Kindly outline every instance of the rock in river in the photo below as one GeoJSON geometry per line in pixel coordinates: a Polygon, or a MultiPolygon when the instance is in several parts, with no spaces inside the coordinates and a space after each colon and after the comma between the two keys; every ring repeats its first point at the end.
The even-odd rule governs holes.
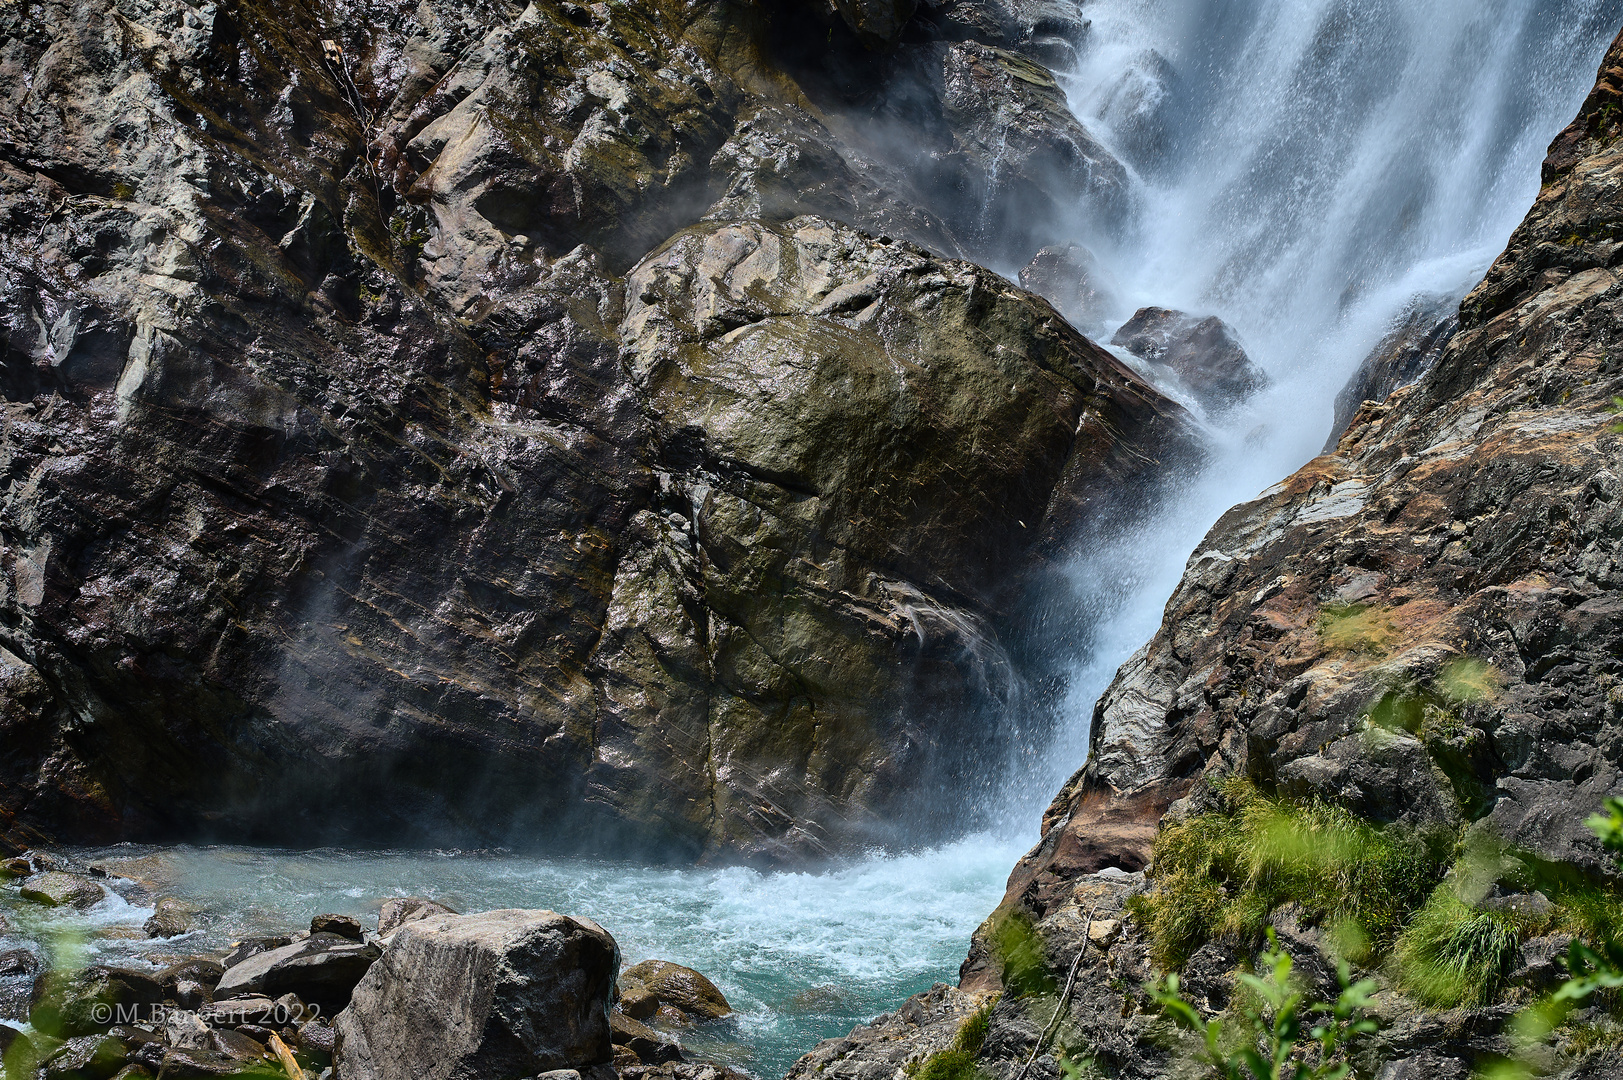
{"type": "Polygon", "coordinates": [[[1204,408],[1218,414],[1232,409],[1269,384],[1266,375],[1250,361],[1233,328],[1215,316],[1202,317],[1159,307],[1142,308],[1112,337],[1112,343],[1153,364],[1169,368],[1204,408]]]}
{"type": "Polygon", "coordinates": [[[646,960],[626,969],[619,979],[620,1009],[636,1020],[647,1020],[663,1013],[670,1013],[670,1019],[680,1023],[720,1019],[733,1011],[722,992],[707,977],[690,968],[662,960],[646,960]]]}
{"type": "Polygon", "coordinates": [[[348,1004],[352,990],[381,954],[376,945],[355,942],[335,934],[319,933],[295,943],[255,955],[226,969],[215,989],[215,997],[221,999],[242,995],[261,994],[274,998],[291,992],[306,1002],[319,1005],[329,1015],[348,1004]]]}
{"type": "Polygon", "coordinates": [[[619,963],[619,949],[613,938],[591,921],[550,912],[507,909],[472,915],[441,915],[407,924],[395,933],[379,961],[356,988],[351,1006],[338,1016],[335,1066],[345,1080],[429,1080],[473,1076],[514,1080],[550,1071],[607,1063],[612,1057],[609,1009],[619,963]]]}
{"type": "Polygon", "coordinates": [[[23,899],[51,907],[71,906],[82,910],[93,906],[105,897],[106,891],[101,885],[80,876],[63,872],[52,871],[33,875],[26,879],[21,886],[20,894],[23,899]]]}

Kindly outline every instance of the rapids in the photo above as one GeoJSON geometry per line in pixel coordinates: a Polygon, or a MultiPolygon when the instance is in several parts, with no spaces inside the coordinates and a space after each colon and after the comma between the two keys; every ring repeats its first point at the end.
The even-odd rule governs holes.
{"type": "Polygon", "coordinates": [[[939,848],[897,856],[858,860],[817,873],[764,873],[743,867],[670,869],[584,859],[543,859],[485,852],[276,851],[236,847],[118,848],[72,851],[73,858],[147,881],[150,891],[189,900],[207,909],[194,932],[171,940],[147,940],[138,928],[153,913],[138,892],[129,900],[114,894],[84,914],[59,910],[18,928],[29,938],[76,950],[76,963],[165,963],[257,935],[286,934],[318,913],[350,914],[372,927],[381,901],[390,896],[426,895],[464,912],[520,906],[591,916],[616,937],[626,966],[644,959],[667,959],[693,967],[717,982],[737,1015],[682,1038],[694,1056],[724,1061],[763,1077],[781,1076],[807,1048],[891,1008],[937,981],[954,981],[970,934],[1001,897],[1005,877],[1024,845],[1008,839],[976,835],[939,848]]]}

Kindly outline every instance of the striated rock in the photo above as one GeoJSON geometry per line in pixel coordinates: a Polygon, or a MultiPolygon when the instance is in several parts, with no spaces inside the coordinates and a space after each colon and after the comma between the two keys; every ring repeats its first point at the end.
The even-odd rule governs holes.
{"type": "Polygon", "coordinates": [[[1366,358],[1336,398],[1332,430],[1323,450],[1332,452],[1364,402],[1381,403],[1394,391],[1415,382],[1431,369],[1458,328],[1456,305],[1439,297],[1422,296],[1415,299],[1366,358]]]}
{"type": "Polygon", "coordinates": [[[312,935],[327,933],[358,942],[362,940],[363,934],[360,922],[353,917],[334,914],[317,915],[311,920],[310,931],[312,935]]]}
{"type": "Polygon", "coordinates": [[[261,953],[227,967],[213,991],[217,999],[260,994],[272,998],[291,993],[306,1002],[319,1005],[329,1016],[348,1004],[353,989],[380,955],[379,946],[356,942],[334,934],[320,933],[286,946],[261,953]]]}
{"type": "Polygon", "coordinates": [[[1203,408],[1215,413],[1228,412],[1268,385],[1267,376],[1250,361],[1232,328],[1215,316],[1205,318],[1163,308],[1142,308],[1111,338],[1111,342],[1150,363],[1169,369],[1203,408]]]}
{"type": "Polygon", "coordinates": [[[666,1011],[675,1011],[680,1022],[708,1021],[723,1018],[733,1011],[722,992],[707,977],[690,968],[662,960],[647,960],[627,968],[619,977],[620,1009],[633,1019],[644,1020],[666,1011]]]}
{"type": "Polygon", "coordinates": [[[394,933],[380,961],[357,988],[352,1005],[338,1016],[335,1067],[348,1080],[467,1076],[518,1077],[609,1062],[611,1055],[609,1008],[620,956],[614,939],[594,923],[546,911],[501,910],[473,915],[442,915],[410,923],[394,933]]]}
{"type": "Polygon", "coordinates": [[[423,898],[410,897],[406,898],[392,898],[383,902],[378,916],[378,935],[386,938],[407,923],[437,915],[454,915],[459,913],[435,901],[423,898]]]}
{"type": "Polygon", "coordinates": [[[82,910],[95,905],[105,898],[107,892],[101,885],[77,875],[61,872],[52,871],[33,875],[21,884],[19,895],[24,899],[50,907],[71,906],[82,910]]]}
{"type": "Polygon", "coordinates": [[[1019,273],[1019,285],[1048,299],[1067,320],[1078,327],[1088,327],[1106,318],[1118,301],[1106,280],[1107,276],[1094,257],[1084,246],[1073,244],[1043,248],[1019,273]]]}

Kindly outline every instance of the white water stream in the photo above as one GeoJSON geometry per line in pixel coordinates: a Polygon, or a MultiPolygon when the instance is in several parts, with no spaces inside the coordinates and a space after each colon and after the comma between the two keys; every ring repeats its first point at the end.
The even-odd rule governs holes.
{"type": "Polygon", "coordinates": [[[1202,475],[1189,478],[1150,520],[1133,523],[1072,567],[1073,596],[1053,599],[1046,636],[1065,657],[1070,679],[1051,744],[1035,753],[1010,793],[1010,815],[1029,818],[1085,758],[1092,707],[1122,662],[1153,635],[1190,554],[1222,512],[1257,495],[1318,454],[1330,429],[1335,396],[1398,315],[1419,295],[1460,299],[1481,277],[1536,198],[1546,146],[1576,112],[1623,14],[1621,0],[1091,0],[1080,7],[1092,25],[1076,70],[1064,79],[1074,114],[1133,170],[1137,219],[1118,241],[1082,235],[1115,286],[1114,310],[1084,331],[1102,342],[1141,305],[1218,315],[1237,330],[1251,359],[1271,377],[1272,387],[1210,429],[1216,453],[1202,475]]]}
{"type": "Polygon", "coordinates": [[[1140,304],[1219,314],[1238,329],[1252,358],[1274,379],[1273,388],[1212,432],[1217,460],[1148,521],[1130,524],[1074,568],[1074,595],[1053,600],[1048,636],[1071,678],[1051,741],[1016,768],[1003,829],[928,851],[867,859],[817,874],[661,869],[491,854],[168,850],[157,862],[164,891],[197,898],[211,913],[195,936],[160,945],[134,939],[146,911],[112,899],[86,919],[70,918],[102,958],[159,960],[214,944],[227,933],[288,931],[322,910],[369,917],[383,896],[432,895],[464,909],[541,905],[592,915],[618,936],[629,962],[654,956],[689,963],[712,976],[740,1009],[739,1019],[694,1042],[694,1049],[771,1077],[812,1044],[955,974],[970,932],[998,900],[1009,867],[1034,837],[1038,811],[1084,758],[1091,706],[1119,664],[1152,635],[1189,554],[1221,512],[1277,481],[1317,452],[1329,427],[1333,397],[1395,312],[1420,291],[1461,295],[1484,271],[1535,197],[1543,149],[1584,98],[1607,40],[1623,17],[1623,0],[1085,0],[1093,33],[1068,86],[1075,113],[1136,171],[1138,218],[1113,245],[1082,236],[1114,278],[1121,298],[1112,323],[1083,329],[1103,337],[1140,304]]]}

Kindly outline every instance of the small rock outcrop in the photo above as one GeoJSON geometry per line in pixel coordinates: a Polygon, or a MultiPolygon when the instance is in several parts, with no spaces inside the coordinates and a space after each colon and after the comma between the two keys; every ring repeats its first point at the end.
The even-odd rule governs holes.
{"type": "Polygon", "coordinates": [[[419,897],[392,898],[383,902],[379,911],[377,932],[380,937],[387,937],[407,923],[437,915],[454,915],[459,913],[433,900],[419,897]]]}
{"type": "Polygon", "coordinates": [[[1102,268],[1088,249],[1078,244],[1044,247],[1019,273],[1019,285],[1044,297],[1073,325],[1086,329],[1100,322],[1116,307],[1117,300],[1102,268]]]}
{"type": "Polygon", "coordinates": [[[148,937],[173,938],[189,932],[195,928],[195,920],[199,910],[196,905],[171,897],[162,897],[155,906],[153,915],[145,921],[143,928],[148,937]]]}
{"type": "Polygon", "coordinates": [[[351,1005],[337,1018],[336,1068],[348,1080],[424,1080],[468,1076],[513,1080],[561,1069],[579,1069],[611,1061],[610,1003],[620,961],[615,940],[593,922],[545,911],[500,910],[473,915],[440,915],[410,923],[396,931],[377,964],[356,989],[351,1005]]]}
{"type": "Polygon", "coordinates": [[[353,990],[381,954],[378,946],[327,933],[315,933],[301,941],[255,954],[226,968],[213,992],[218,999],[261,994],[273,999],[290,993],[309,1003],[320,1005],[329,1016],[348,1005],[353,990]]]}
{"type": "Polygon", "coordinates": [[[690,968],[662,960],[647,960],[627,968],[618,980],[620,996],[617,1007],[634,1020],[684,1024],[720,1019],[733,1011],[722,992],[705,976],[690,968]]]}
{"type": "Polygon", "coordinates": [[[58,871],[50,871],[33,875],[22,882],[19,893],[22,899],[50,907],[67,906],[82,909],[92,907],[106,897],[106,890],[99,884],[77,875],[58,871]]]}
{"type": "Polygon", "coordinates": [[[313,917],[309,928],[312,936],[323,934],[331,934],[358,942],[363,941],[363,929],[359,921],[353,917],[339,914],[323,914],[313,917]]]}
{"type": "Polygon", "coordinates": [[[1203,408],[1215,414],[1228,412],[1268,385],[1267,376],[1251,362],[1233,329],[1216,316],[1203,317],[1163,308],[1149,307],[1138,310],[1131,319],[1116,331],[1111,342],[1147,362],[1169,369],[1203,408]]]}
{"type": "Polygon", "coordinates": [[[1417,381],[1432,368],[1459,327],[1456,305],[1442,298],[1422,296],[1415,299],[1365,358],[1335,399],[1333,426],[1323,451],[1331,453],[1366,401],[1378,405],[1394,392],[1417,381]]]}

